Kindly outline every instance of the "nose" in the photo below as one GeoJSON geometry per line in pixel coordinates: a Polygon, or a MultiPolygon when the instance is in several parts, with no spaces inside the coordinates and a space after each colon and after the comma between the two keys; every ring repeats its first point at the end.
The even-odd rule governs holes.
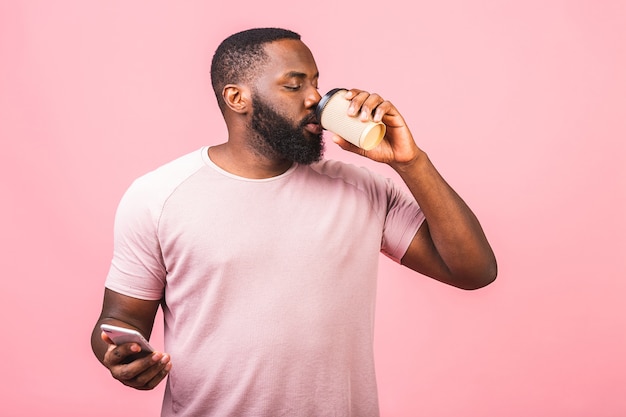
{"type": "Polygon", "coordinates": [[[307,109],[315,107],[319,102],[321,100],[321,96],[317,88],[311,86],[308,91],[307,94],[305,101],[305,105],[307,109]]]}

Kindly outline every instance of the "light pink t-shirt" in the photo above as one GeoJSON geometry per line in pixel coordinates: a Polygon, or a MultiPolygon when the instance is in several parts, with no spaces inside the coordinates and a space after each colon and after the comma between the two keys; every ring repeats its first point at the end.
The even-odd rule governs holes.
{"type": "Polygon", "coordinates": [[[414,200],[387,180],[355,166],[327,160],[308,166],[296,165],[276,178],[254,180],[238,177],[222,170],[210,161],[206,146],[165,165],[135,181],[123,197],[116,214],[114,255],[105,287],[135,298],[154,300],[164,297],[165,349],[172,357],[173,367],[168,378],[162,416],[293,416],[375,416],[379,414],[373,356],[373,340],[376,281],[380,251],[398,262],[425,217],[414,200]]]}

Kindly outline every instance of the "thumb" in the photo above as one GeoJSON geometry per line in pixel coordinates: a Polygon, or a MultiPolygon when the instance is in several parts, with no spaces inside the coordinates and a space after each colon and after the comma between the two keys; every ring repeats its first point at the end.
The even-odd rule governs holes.
{"type": "Polygon", "coordinates": [[[364,150],[349,142],[340,136],[333,134],[331,138],[335,143],[343,149],[347,151],[361,155],[365,154],[364,153],[364,150]]]}
{"type": "Polygon", "coordinates": [[[101,339],[108,344],[114,346],[114,343],[104,331],[102,332],[101,333],[101,339]]]}

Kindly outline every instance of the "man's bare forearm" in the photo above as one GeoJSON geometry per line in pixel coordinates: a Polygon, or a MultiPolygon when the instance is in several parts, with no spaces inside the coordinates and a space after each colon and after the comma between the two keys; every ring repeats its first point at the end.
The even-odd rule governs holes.
{"type": "Polygon", "coordinates": [[[475,282],[476,287],[487,285],[494,280],[497,273],[497,266],[495,257],[481,226],[478,220],[472,211],[456,192],[446,182],[431,162],[426,153],[420,151],[411,161],[400,164],[391,164],[405,182],[423,211],[427,221],[431,239],[439,255],[450,272],[451,278],[464,282],[475,282]]]}

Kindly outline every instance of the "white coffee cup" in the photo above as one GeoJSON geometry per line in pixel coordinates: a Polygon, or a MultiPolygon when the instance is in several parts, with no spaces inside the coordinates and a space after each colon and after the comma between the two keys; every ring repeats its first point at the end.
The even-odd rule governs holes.
{"type": "Polygon", "coordinates": [[[383,122],[366,121],[362,121],[357,117],[349,116],[347,112],[350,104],[349,100],[345,99],[346,89],[338,88],[334,88],[324,95],[318,104],[316,110],[317,117],[322,127],[340,136],[349,142],[365,150],[370,150],[376,147],[382,140],[386,131],[386,127],[383,122]]]}

